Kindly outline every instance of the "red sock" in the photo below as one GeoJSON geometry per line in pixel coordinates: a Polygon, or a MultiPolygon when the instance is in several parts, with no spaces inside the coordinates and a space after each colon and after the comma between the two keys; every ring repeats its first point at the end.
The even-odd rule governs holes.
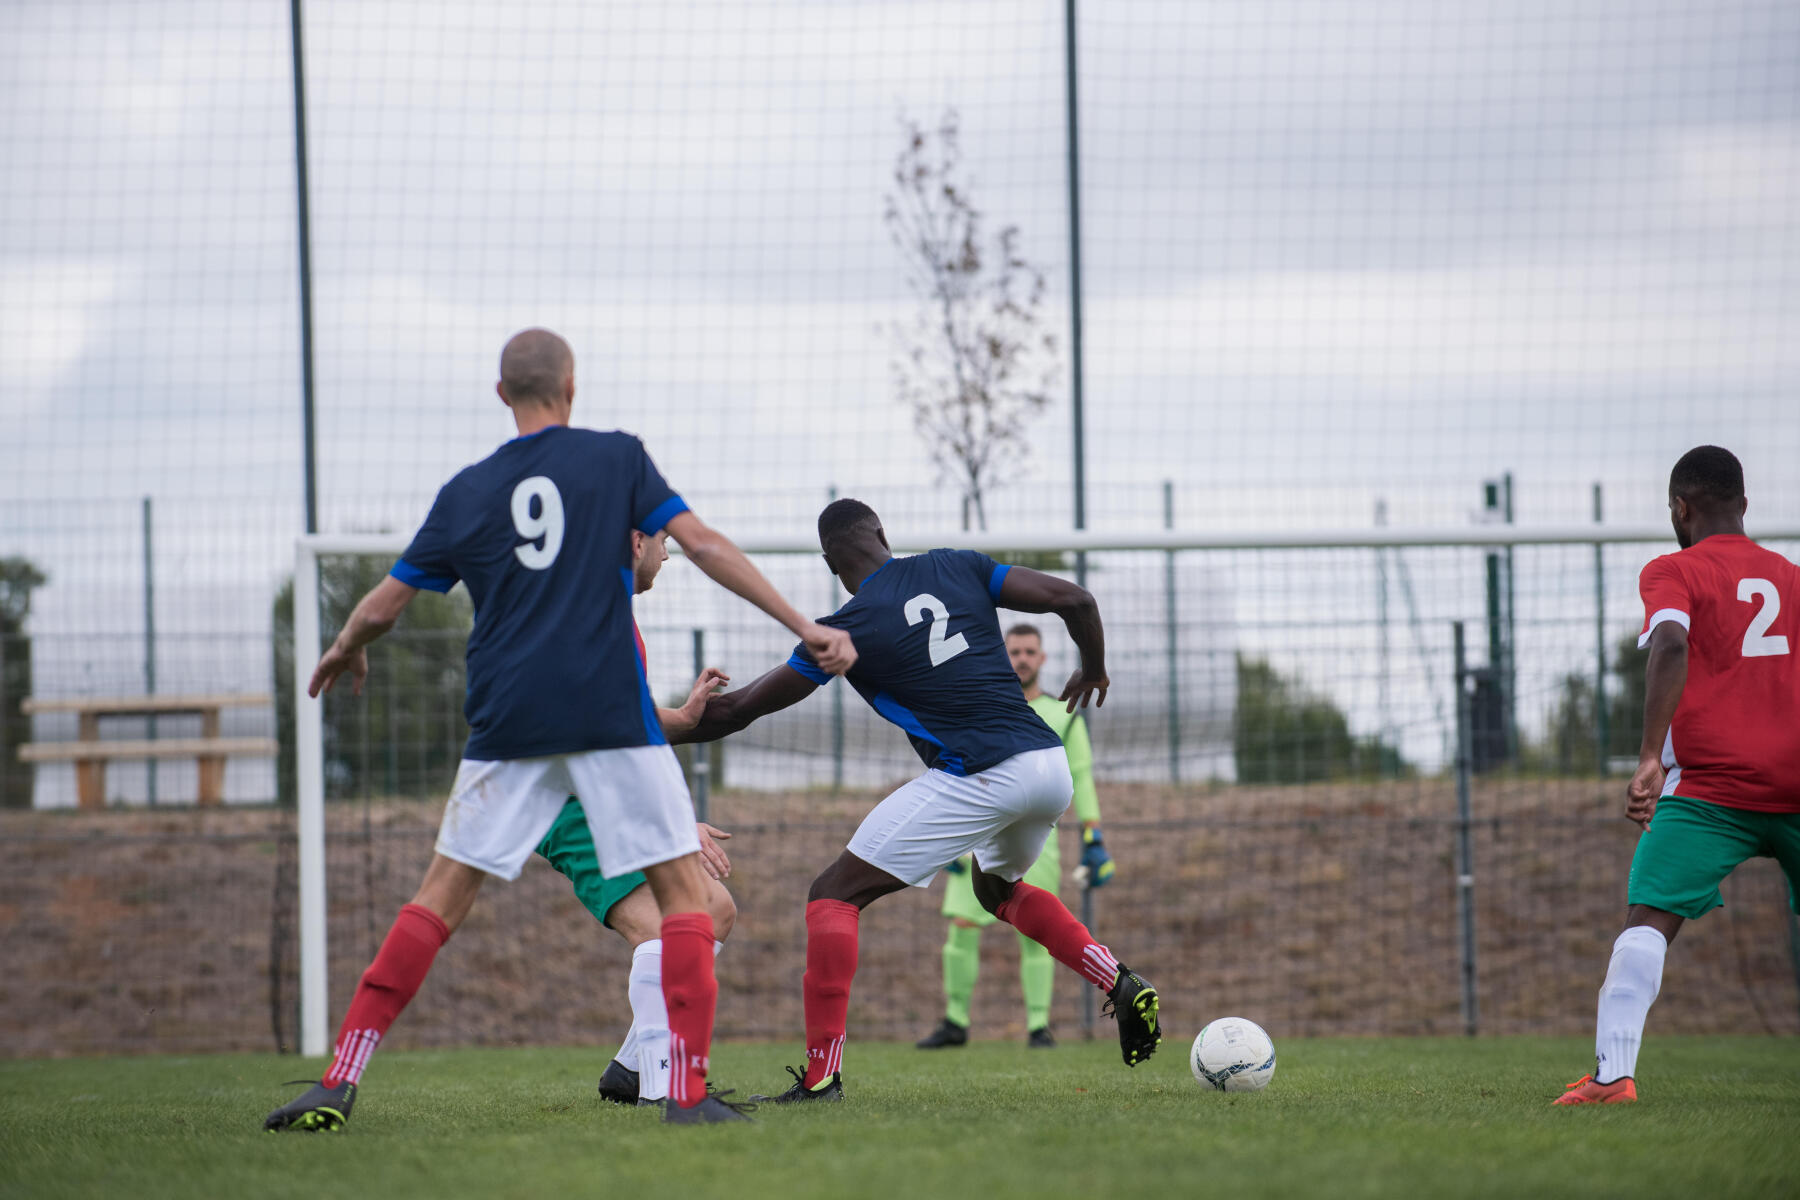
{"type": "Polygon", "coordinates": [[[714,968],[714,928],[711,916],[703,911],[668,915],[662,921],[662,987],[667,1010],[670,1041],[669,1098],[682,1108],[691,1108],[706,1098],[706,1076],[718,991],[714,968]]]}
{"type": "Polygon", "coordinates": [[[1015,884],[1012,896],[998,907],[996,915],[1022,933],[1044,946],[1056,960],[1076,971],[1101,990],[1110,990],[1117,976],[1118,964],[1109,950],[1094,940],[1088,929],[1078,921],[1054,894],[1021,881],[1015,884]]]}
{"type": "Polygon", "coordinates": [[[416,993],[428,973],[437,952],[451,934],[441,917],[423,906],[410,903],[402,907],[372,963],[362,976],[338,1034],[333,1062],[321,1081],[327,1087],[335,1087],[344,1082],[356,1083],[385,1032],[416,993]]]}
{"type": "Polygon", "coordinates": [[[841,1070],[850,988],[857,967],[859,908],[842,901],[823,899],[809,902],[805,911],[808,938],[803,993],[808,1058],[804,1085],[811,1088],[841,1070]]]}

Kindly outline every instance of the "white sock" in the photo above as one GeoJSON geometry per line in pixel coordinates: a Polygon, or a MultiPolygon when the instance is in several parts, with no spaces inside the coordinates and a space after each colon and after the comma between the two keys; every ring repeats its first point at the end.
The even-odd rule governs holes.
{"type": "Polygon", "coordinates": [[[634,1012],[634,1019],[625,1036],[620,1047],[613,1057],[615,1061],[630,1069],[635,1070],[636,1057],[639,1040],[639,1028],[634,1012]]]}
{"type": "Polygon", "coordinates": [[[1665,936],[1653,927],[1643,925],[1627,928],[1616,940],[1606,976],[1599,993],[1596,1033],[1596,1082],[1609,1084],[1623,1077],[1635,1077],[1636,1063],[1648,1011],[1658,994],[1668,945],[1665,936]]]}
{"type": "Polygon", "coordinates": [[[628,983],[628,996],[634,1019],[636,1062],[626,1061],[626,1066],[635,1066],[639,1073],[639,1095],[641,1100],[661,1100],[667,1096],[669,1083],[670,1039],[666,1004],[662,988],[661,969],[662,939],[652,939],[635,947],[628,983]]]}

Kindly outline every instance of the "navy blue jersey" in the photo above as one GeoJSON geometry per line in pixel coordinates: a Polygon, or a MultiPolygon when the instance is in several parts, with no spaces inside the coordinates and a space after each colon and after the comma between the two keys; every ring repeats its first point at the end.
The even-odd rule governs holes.
{"type": "Polygon", "coordinates": [[[665,742],[634,640],[631,529],[654,534],[688,506],[665,482],[637,437],[555,426],[506,443],[486,459],[459,472],[439,493],[424,524],[390,574],[413,587],[443,592],[462,580],[468,587],[476,612],[468,645],[465,713],[470,729],[465,758],[507,760],[665,742]]]}
{"type": "MultiPolygon", "coordinates": [[[[922,555],[889,559],[836,614],[820,622],[849,632],[859,657],[845,678],[879,714],[905,731],[925,765],[956,775],[975,775],[1023,751],[1062,746],[1059,739],[1027,703],[1010,661],[995,611],[1003,580],[1009,568],[978,552],[938,549],[922,555]]],[[[818,684],[830,681],[802,644],[787,665],[818,684]]]]}

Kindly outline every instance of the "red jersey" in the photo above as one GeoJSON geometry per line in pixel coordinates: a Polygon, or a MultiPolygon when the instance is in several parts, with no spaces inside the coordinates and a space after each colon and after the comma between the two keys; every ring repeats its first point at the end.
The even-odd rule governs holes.
{"type": "Polygon", "coordinates": [[[1662,751],[1668,775],[1662,792],[1738,809],[1772,812],[1800,812],[1800,644],[1800,567],[1742,535],[1713,535],[1680,552],[1656,558],[1640,574],[1640,589],[1646,616],[1639,647],[1647,646],[1654,627],[1671,620],[1689,630],[1688,677],[1662,751]]]}

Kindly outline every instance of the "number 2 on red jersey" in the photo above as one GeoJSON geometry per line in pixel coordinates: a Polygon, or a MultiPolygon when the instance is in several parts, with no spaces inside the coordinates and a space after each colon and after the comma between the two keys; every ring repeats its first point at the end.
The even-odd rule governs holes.
{"type": "Polygon", "coordinates": [[[1772,581],[1759,578],[1746,578],[1738,581],[1736,598],[1741,602],[1755,604],[1762,601],[1744,636],[1741,653],[1743,657],[1766,657],[1790,654],[1789,640],[1783,635],[1769,636],[1767,632],[1780,614],[1780,596],[1772,581]]]}

